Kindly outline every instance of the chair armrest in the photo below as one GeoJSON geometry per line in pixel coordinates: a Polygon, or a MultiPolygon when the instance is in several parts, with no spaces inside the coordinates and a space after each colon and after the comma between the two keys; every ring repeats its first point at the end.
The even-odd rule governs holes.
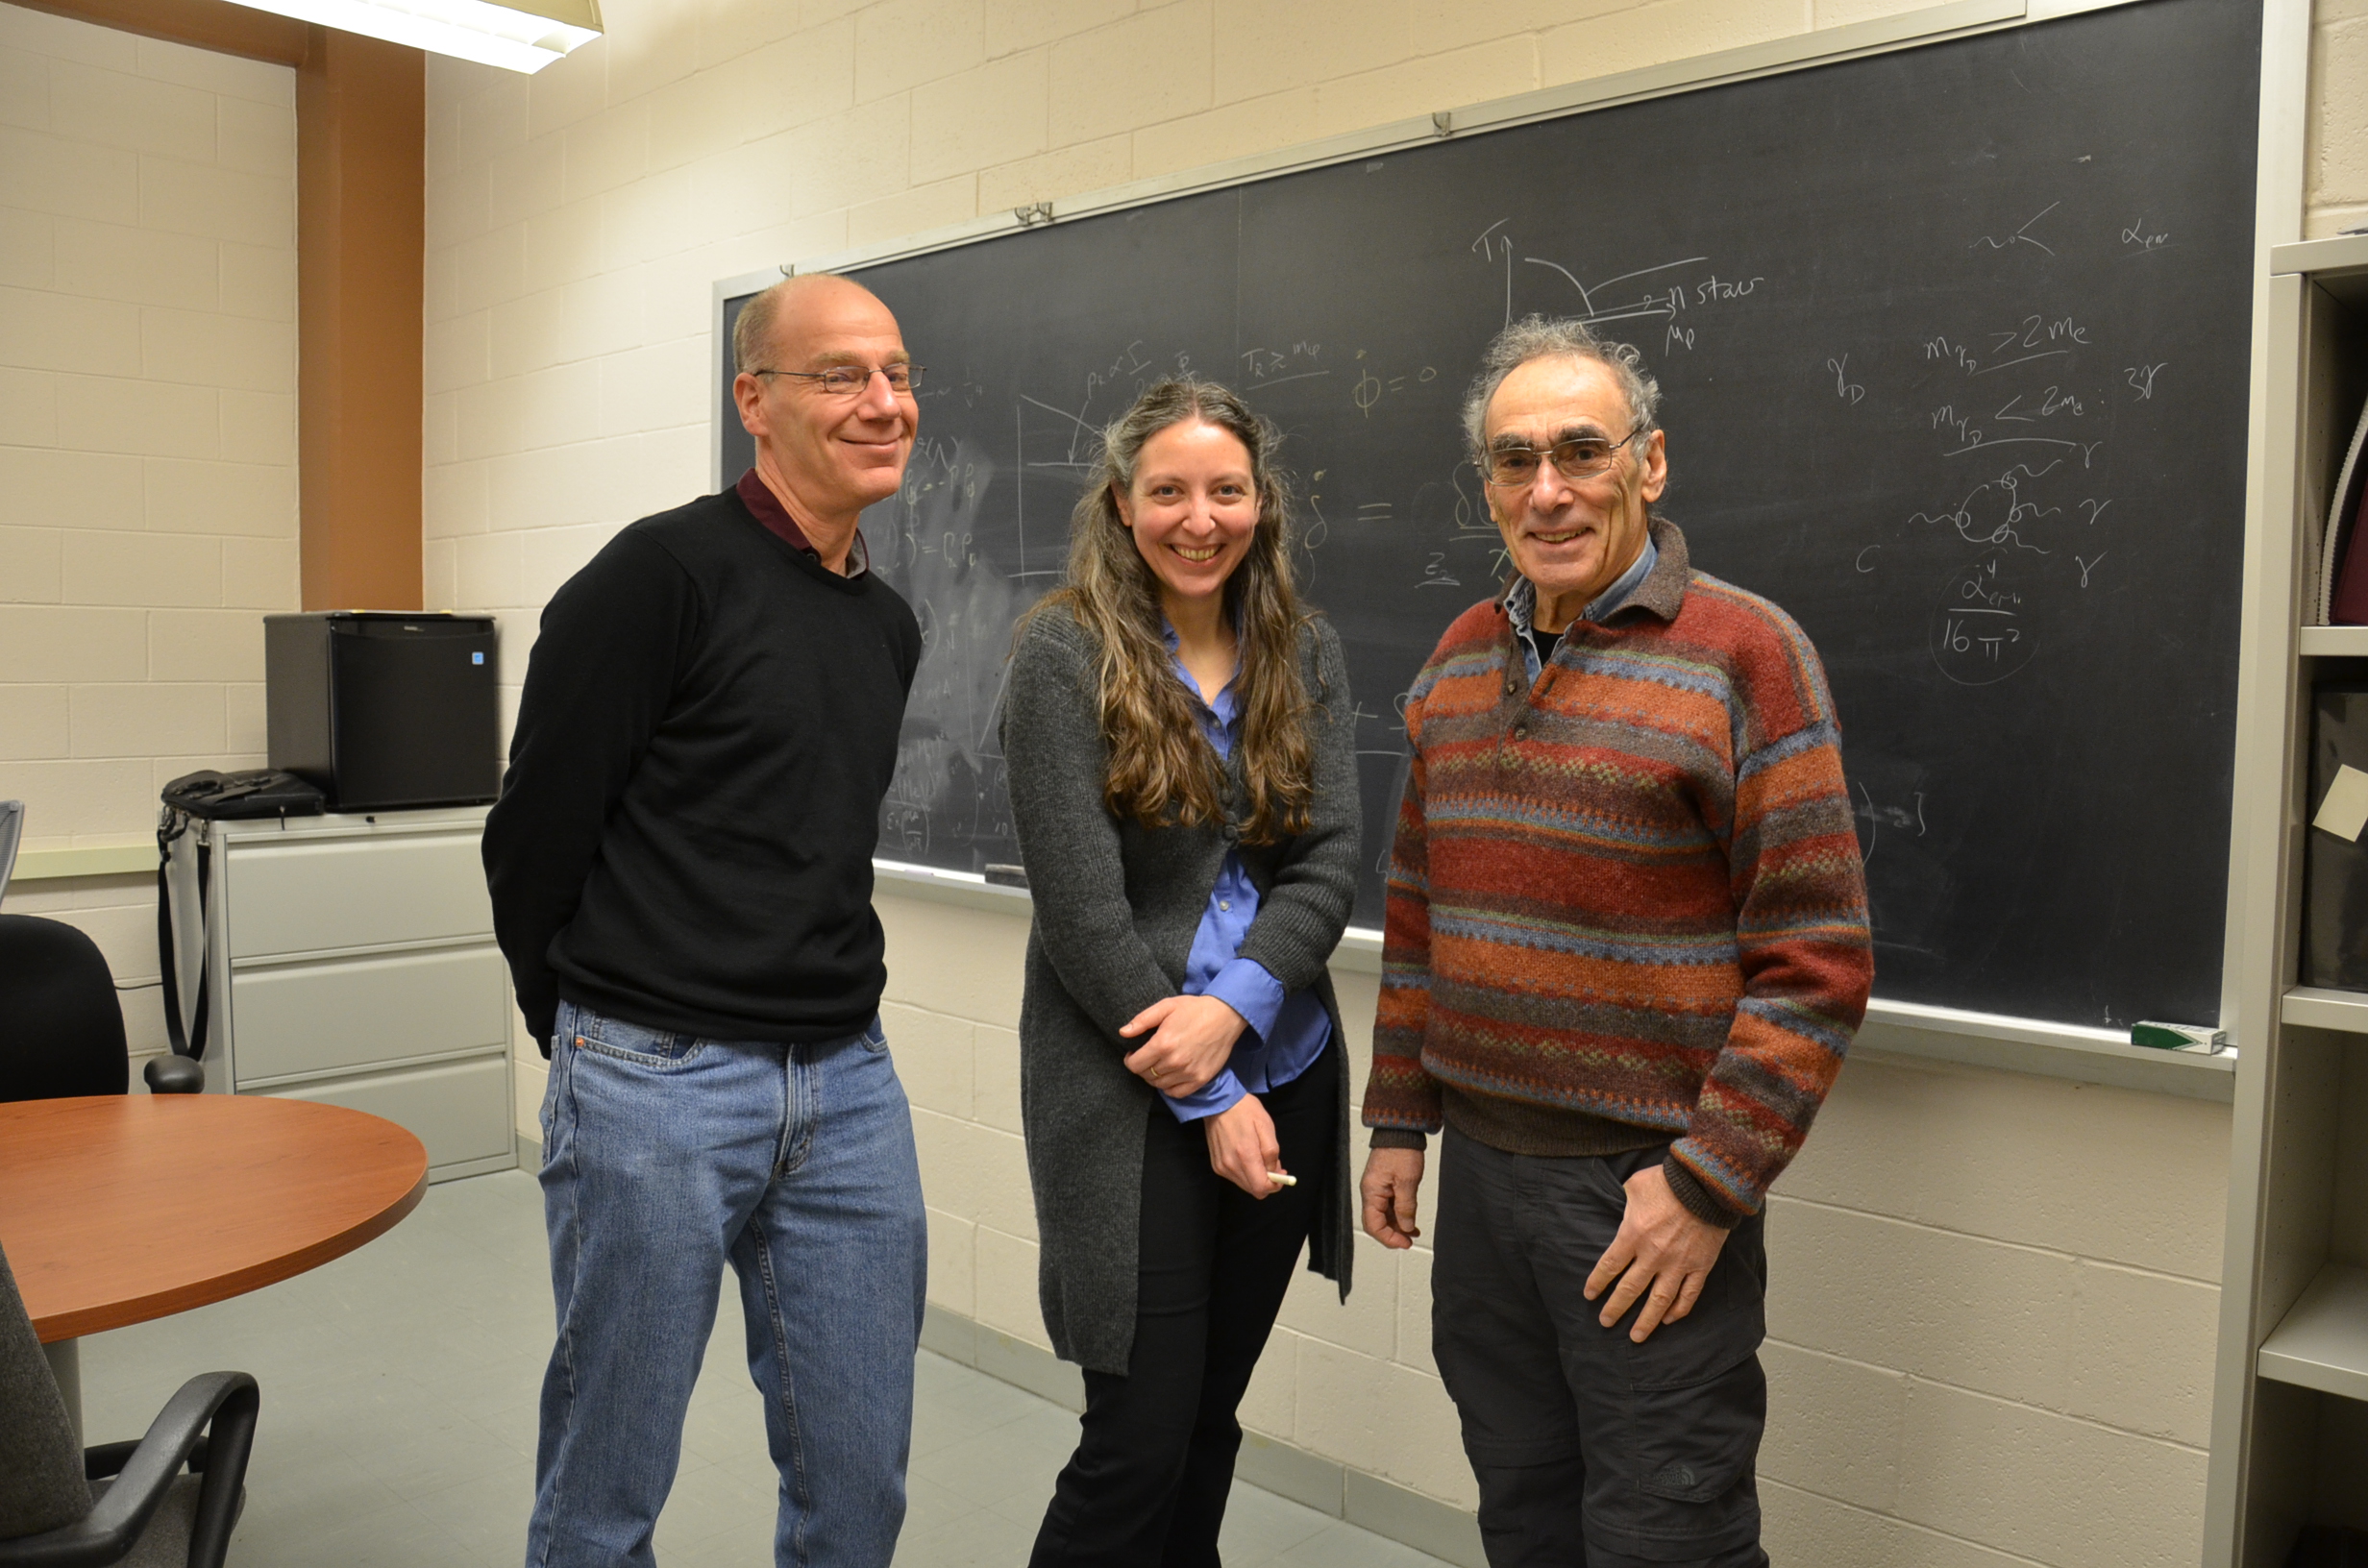
{"type": "MultiPolygon", "coordinates": [[[[215,1372],[191,1379],[176,1393],[139,1442],[122,1461],[113,1483],[88,1515],[77,1523],[38,1534],[0,1542],[0,1568],[93,1568],[120,1561],[134,1548],[185,1462],[206,1438],[207,1429],[220,1415],[224,1428],[236,1427],[237,1470],[242,1472],[259,1396],[255,1379],[241,1372],[215,1372]]],[[[104,1445],[96,1462],[109,1463],[122,1445],[104,1445]]],[[[234,1496],[239,1476],[222,1477],[234,1496]]],[[[199,1530],[205,1530],[206,1511],[201,1504],[199,1530]]],[[[227,1539],[227,1522],[220,1532],[227,1539]]]]}
{"type": "Polygon", "coordinates": [[[152,1058],[143,1069],[143,1080],[154,1094],[198,1093],[204,1091],[206,1077],[202,1063],[176,1054],[152,1058]]]}
{"type": "MultiPolygon", "coordinates": [[[[138,1441],[117,1441],[86,1448],[84,1455],[86,1479],[92,1481],[115,1477],[140,1445],[138,1441]]],[[[201,1437],[192,1449],[185,1462],[192,1474],[204,1472],[209,1450],[209,1439],[201,1437]]]]}

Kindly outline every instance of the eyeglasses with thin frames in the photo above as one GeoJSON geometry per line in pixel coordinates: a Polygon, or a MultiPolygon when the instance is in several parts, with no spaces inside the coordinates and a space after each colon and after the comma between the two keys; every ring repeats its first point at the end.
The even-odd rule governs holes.
{"type": "Polygon", "coordinates": [[[906,362],[876,367],[847,365],[835,366],[820,372],[803,372],[777,369],[758,369],[749,373],[758,377],[786,377],[815,381],[826,394],[842,397],[857,394],[866,389],[874,376],[885,377],[892,392],[900,395],[916,391],[920,386],[924,372],[921,366],[906,362]]]}
{"type": "Polygon", "coordinates": [[[1563,478],[1575,481],[1597,478],[1610,470],[1618,452],[1644,432],[1640,425],[1616,443],[1598,435],[1581,436],[1559,442],[1543,452],[1526,446],[1510,446],[1492,449],[1488,453],[1488,483],[1495,487],[1523,488],[1534,482],[1542,459],[1550,459],[1563,478]]]}

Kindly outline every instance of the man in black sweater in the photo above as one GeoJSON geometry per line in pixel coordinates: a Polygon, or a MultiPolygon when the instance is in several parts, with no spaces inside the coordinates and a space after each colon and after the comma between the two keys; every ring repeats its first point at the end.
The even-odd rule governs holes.
{"type": "Polygon", "coordinates": [[[541,1166],[559,1328],[542,1394],[530,1568],[653,1564],[652,1531],[678,1466],[683,1420],[729,1262],[741,1281],[752,1375],[766,1400],[769,1445],[780,1476],[777,1562],[820,1568],[887,1568],[900,1527],[925,1264],[925,1227],[908,1111],[876,1015],[885,977],[869,862],[922,641],[910,607],[867,567],[858,513],[899,488],[918,421],[913,367],[887,307],[851,281],[818,275],[778,283],[748,303],[734,331],[735,397],[757,460],[733,488],[629,526],[551,599],[527,674],[503,796],[487,821],[483,849],[498,933],[526,1019],[551,1062],[541,1166]]]}

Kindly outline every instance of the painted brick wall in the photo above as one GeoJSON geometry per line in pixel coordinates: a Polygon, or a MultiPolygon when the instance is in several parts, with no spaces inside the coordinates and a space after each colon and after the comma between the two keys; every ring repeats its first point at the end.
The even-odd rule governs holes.
{"type": "MultiPolygon", "coordinates": [[[[261,766],[264,748],[261,614],[297,607],[294,72],[0,4],[0,796],[26,800],[28,848],[140,842],[153,832],[160,785],[198,767],[261,766]]],[[[157,974],[152,883],[118,877],[18,885],[7,909],[64,918],[92,932],[120,981],[157,974]]],[[[164,1049],[156,992],[125,993],[134,1052],[164,1049]]]]}
{"type": "MultiPolygon", "coordinates": [[[[1770,1207],[1770,1425],[1761,1469],[1771,1556],[1799,1568],[2185,1567],[2199,1549],[2230,1120],[2224,1106],[1977,1069],[1862,1057],[1852,1063],[1770,1207]]],[[[1019,1127],[1017,1018],[1025,921],[890,894],[876,900],[889,933],[891,984],[882,1014],[914,1111],[930,1209],[932,1300],[1017,1338],[1047,1344],[1037,1307],[1035,1229],[1019,1127]]],[[[1429,1248],[1393,1254],[1360,1237],[1355,1292],[1344,1308],[1319,1278],[1298,1277],[1243,1409],[1246,1427],[1468,1508],[1476,1501],[1451,1409],[1429,1356],[1429,1248]]],[[[1366,1078],[1375,979],[1335,968],[1356,1085],[1366,1078]]]]}
{"type": "Polygon", "coordinates": [[[2305,174],[2306,237],[2326,237],[2368,223],[2368,0],[2314,0],[2309,90],[2308,137],[2305,174]]]}
{"type": "MultiPolygon", "coordinates": [[[[515,694],[540,604],[618,526],[706,487],[709,284],[717,278],[1440,108],[1910,8],[1807,0],[808,0],[802,5],[609,0],[610,37],[529,81],[437,60],[430,83],[427,601],[505,613],[505,680],[515,694]]],[[[1859,1059],[1774,1204],[1770,1431],[1764,1482],[1777,1560],[1831,1568],[2185,1565],[2199,1541],[2229,1122],[2226,1108],[2009,1074],[1859,1059]]],[[[890,1031],[913,1102],[932,1214],[932,1299],[1037,1344],[1034,1227],[1018,1131],[1016,1018],[1024,921],[888,894],[890,1031]]],[[[1366,1245],[1346,1309],[1311,1280],[1294,1291],[1245,1410],[1253,1429],[1462,1507],[1473,1501],[1451,1414],[1427,1355],[1427,1249],[1394,1256],[1366,1245]]],[[[2368,94],[2341,60],[2345,8],[2368,19],[2368,0],[2321,8],[2311,193],[2324,226],[2343,199],[2368,205],[2368,94]],[[2341,196],[2332,146],[2351,149],[2358,194],[2341,196]]],[[[1373,1001],[1370,976],[1339,974],[1360,1083],[1373,1001]]],[[[530,1128],[544,1075],[529,1045],[520,1056],[521,1126],[530,1128]]]]}

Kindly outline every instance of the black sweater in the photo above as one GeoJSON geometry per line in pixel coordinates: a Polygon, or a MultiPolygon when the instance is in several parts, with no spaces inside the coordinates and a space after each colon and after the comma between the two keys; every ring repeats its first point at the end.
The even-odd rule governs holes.
{"type": "Polygon", "coordinates": [[[898,731],[922,648],[918,624],[903,599],[875,575],[839,577],[765,528],[730,491],[631,524],[551,599],[530,661],[502,796],[487,820],[482,847],[497,930],[527,1022],[548,1054],[560,997],[637,1024],[715,1038],[806,1042],[852,1034],[871,1020],[885,983],[882,931],[870,904],[878,810],[896,763],[898,731]]]}

